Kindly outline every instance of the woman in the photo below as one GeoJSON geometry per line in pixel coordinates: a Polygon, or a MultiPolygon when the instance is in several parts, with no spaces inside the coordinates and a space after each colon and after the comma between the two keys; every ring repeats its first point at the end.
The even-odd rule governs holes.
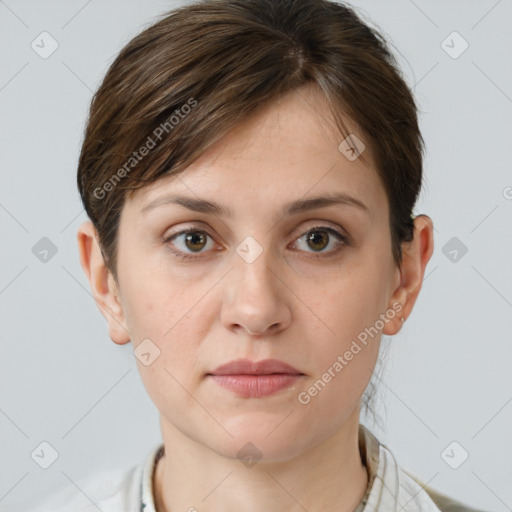
{"type": "Polygon", "coordinates": [[[79,256],[99,309],[106,318],[111,339],[119,345],[131,342],[144,386],[159,411],[163,441],[139,468],[93,481],[62,509],[75,510],[85,494],[91,510],[148,512],[205,511],[458,511],[471,509],[433,491],[402,470],[390,451],[359,421],[364,395],[378,359],[381,334],[395,335],[414,307],[433,248],[433,224],[427,215],[411,215],[422,184],[422,143],[415,102],[381,36],[361,21],[349,7],[324,0],[205,0],[171,12],[132,40],[112,64],[92,103],[78,168],[78,187],[89,219],[78,231],[79,256]]]}

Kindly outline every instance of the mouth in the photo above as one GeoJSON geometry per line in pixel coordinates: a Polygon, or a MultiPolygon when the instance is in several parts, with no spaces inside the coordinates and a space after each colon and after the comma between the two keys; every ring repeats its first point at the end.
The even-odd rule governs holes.
{"type": "Polygon", "coordinates": [[[289,364],[277,359],[269,359],[258,361],[252,361],[248,359],[237,359],[221,365],[207,375],[215,375],[219,376],[232,375],[266,375],[277,374],[300,375],[304,375],[304,374],[289,364]]]}
{"type": "Polygon", "coordinates": [[[292,386],[306,375],[285,362],[275,359],[271,359],[255,362],[245,359],[239,359],[225,363],[206,375],[222,387],[231,391],[242,397],[249,398],[257,398],[267,396],[292,386]]]}

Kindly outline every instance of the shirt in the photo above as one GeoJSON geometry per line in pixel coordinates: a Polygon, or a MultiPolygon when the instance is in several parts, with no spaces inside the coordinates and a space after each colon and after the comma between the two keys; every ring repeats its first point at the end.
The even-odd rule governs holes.
{"type": "MultiPolygon", "coordinates": [[[[366,426],[359,424],[359,446],[362,459],[368,473],[368,484],[364,496],[354,512],[479,512],[426,486],[419,480],[400,467],[391,451],[374,436],[366,426]]],[[[143,463],[127,470],[120,468],[102,472],[94,477],[83,480],[77,484],[79,491],[75,487],[54,493],[32,512],[98,512],[98,508],[103,512],[156,512],[153,485],[154,470],[159,459],[164,453],[164,445],[160,443],[153,447],[143,463]]]]}

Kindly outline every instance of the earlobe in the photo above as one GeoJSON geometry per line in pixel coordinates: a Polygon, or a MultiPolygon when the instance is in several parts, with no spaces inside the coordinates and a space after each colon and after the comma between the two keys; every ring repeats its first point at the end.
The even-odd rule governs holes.
{"type": "Polygon", "coordinates": [[[387,335],[394,335],[400,330],[404,322],[410,315],[420,291],[422,284],[426,267],[433,253],[433,224],[431,219],[425,215],[418,215],[414,221],[414,234],[413,241],[402,243],[402,263],[398,271],[400,275],[399,282],[394,291],[390,300],[390,305],[398,303],[401,305],[394,319],[386,324],[382,332],[387,335]]]}
{"type": "Polygon", "coordinates": [[[125,317],[118,287],[114,279],[105,264],[101,250],[96,230],[91,221],[87,221],[79,227],[77,234],[78,245],[81,265],[89,282],[94,299],[100,311],[107,321],[109,334],[110,338],[117,344],[124,344],[130,341],[129,331],[126,325],[125,317]]]}

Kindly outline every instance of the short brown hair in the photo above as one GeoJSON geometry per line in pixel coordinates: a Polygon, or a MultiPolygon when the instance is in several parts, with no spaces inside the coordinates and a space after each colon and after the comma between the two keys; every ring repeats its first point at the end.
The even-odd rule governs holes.
{"type": "Polygon", "coordinates": [[[390,227],[394,262],[401,264],[401,243],[413,239],[412,211],[421,187],[423,142],[418,125],[416,104],[394,58],[381,35],[362,21],[349,6],[325,0],[202,0],[169,12],[129,42],[111,65],[92,101],[78,168],[78,187],[85,210],[96,228],[106,265],[116,280],[117,243],[120,213],[129,190],[134,191],[163,177],[181,172],[210,146],[262,105],[297,87],[310,83],[316,84],[327,99],[343,139],[347,135],[342,118],[345,114],[359,126],[370,147],[390,205],[390,227]]]}

